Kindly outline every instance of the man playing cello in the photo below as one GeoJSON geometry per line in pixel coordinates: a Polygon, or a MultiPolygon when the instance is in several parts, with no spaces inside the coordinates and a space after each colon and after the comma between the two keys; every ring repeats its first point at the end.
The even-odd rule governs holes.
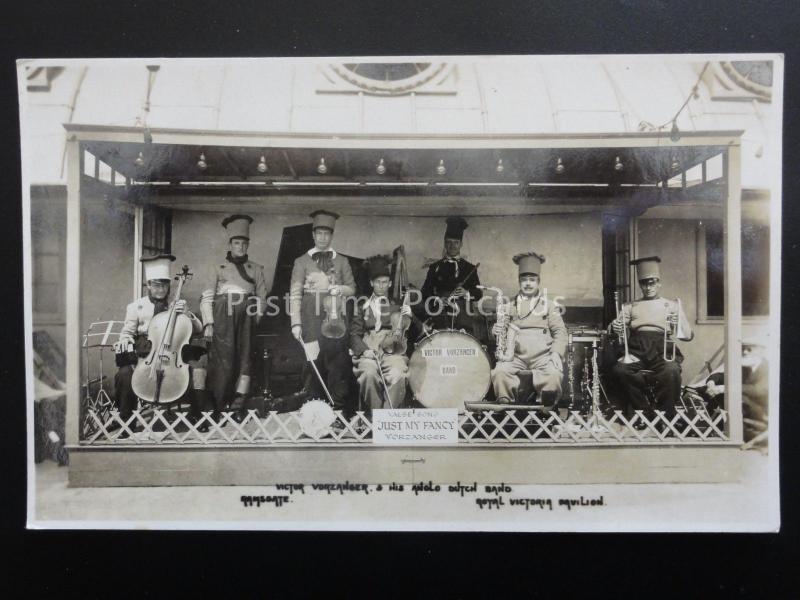
{"type": "MultiPolygon", "coordinates": [[[[148,294],[127,305],[124,325],[114,349],[117,359],[118,370],[114,380],[115,400],[122,420],[127,421],[137,406],[138,399],[132,388],[131,383],[137,356],[145,356],[149,353],[147,336],[150,323],[154,316],[168,309],[171,279],[170,272],[170,263],[176,259],[171,255],[162,254],[141,258],[148,294]]],[[[192,387],[194,392],[190,398],[192,405],[192,416],[199,416],[197,392],[205,389],[205,369],[194,368],[192,374],[192,387]]],[[[191,320],[194,332],[199,334],[202,330],[202,325],[199,319],[185,308],[187,304],[183,298],[176,301],[176,312],[184,314],[191,320]]]]}

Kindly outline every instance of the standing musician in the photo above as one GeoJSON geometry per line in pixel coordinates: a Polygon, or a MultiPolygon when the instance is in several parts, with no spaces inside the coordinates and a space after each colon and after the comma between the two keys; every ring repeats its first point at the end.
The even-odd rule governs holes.
{"type": "MultiPolygon", "coordinates": [[[[567,346],[568,334],[559,308],[540,293],[540,282],[541,266],[546,261],[544,257],[534,252],[524,252],[513,257],[513,262],[518,265],[519,294],[506,306],[510,324],[518,327],[512,361],[499,361],[490,374],[497,402],[509,404],[524,400],[517,397],[520,384],[519,372],[525,370],[532,371],[533,385],[545,410],[553,410],[561,395],[563,371],[563,359],[567,346]]],[[[505,325],[499,322],[492,327],[494,337],[503,334],[505,325]]]]}
{"type": "Polygon", "coordinates": [[[221,224],[226,230],[229,242],[229,247],[225,260],[213,265],[207,277],[207,287],[201,294],[200,308],[204,326],[204,335],[210,346],[208,357],[208,374],[217,412],[230,408],[235,412],[235,418],[240,421],[244,416],[244,403],[250,387],[251,359],[251,342],[256,321],[267,292],[263,266],[249,260],[248,253],[250,237],[249,228],[254,219],[248,215],[234,214],[224,219],[221,224]]]}
{"type": "MultiPolygon", "coordinates": [[[[312,233],[315,246],[295,260],[291,278],[289,304],[292,334],[300,343],[318,341],[320,350],[316,363],[333,400],[335,410],[344,410],[349,386],[350,362],[347,351],[348,338],[347,334],[338,339],[325,337],[322,332],[325,317],[324,302],[326,296],[335,298],[343,304],[346,298],[355,294],[355,284],[353,274],[348,260],[331,247],[336,221],[340,216],[332,211],[316,210],[309,215],[313,220],[312,233]]],[[[303,374],[304,389],[315,390],[319,397],[325,398],[307,362],[303,374]]]]}
{"type": "MultiPolygon", "coordinates": [[[[114,379],[115,399],[122,421],[127,421],[137,406],[138,399],[132,388],[131,381],[138,356],[145,356],[149,353],[148,342],[148,331],[151,320],[156,315],[169,309],[170,279],[170,263],[175,260],[175,256],[164,254],[140,258],[143,265],[148,294],[127,305],[123,328],[120,333],[119,341],[114,344],[114,350],[119,368],[114,379]]],[[[193,368],[192,373],[192,384],[193,392],[190,396],[192,416],[198,416],[199,391],[204,390],[206,375],[204,368],[193,368]]],[[[184,314],[191,319],[194,332],[199,334],[202,330],[202,325],[199,319],[185,308],[187,304],[183,298],[176,301],[176,313],[184,314]]]]}
{"type": "Polygon", "coordinates": [[[402,408],[405,398],[408,367],[408,359],[404,352],[385,353],[382,345],[386,339],[394,336],[392,316],[397,314],[411,318],[411,327],[416,331],[427,330],[417,318],[412,315],[410,306],[398,304],[389,298],[391,270],[388,258],[381,256],[368,258],[365,264],[373,293],[368,300],[357,303],[350,329],[350,346],[353,356],[354,371],[359,387],[359,407],[363,410],[386,407],[391,408],[402,408]]]}
{"type": "Polygon", "coordinates": [[[473,315],[467,314],[467,305],[481,298],[480,282],[476,266],[460,257],[464,231],[469,225],[462,217],[448,217],[446,221],[447,225],[444,237],[444,257],[430,265],[421,291],[423,304],[426,314],[430,314],[433,327],[437,329],[446,329],[452,327],[456,329],[463,329],[475,337],[482,338],[485,328],[481,329],[473,315]],[[455,318],[450,317],[453,311],[457,311],[455,318]]]}
{"type": "Polygon", "coordinates": [[[638,360],[627,363],[619,360],[612,366],[611,373],[619,387],[620,393],[627,396],[627,404],[634,410],[645,410],[649,412],[654,408],[663,411],[668,418],[672,416],[681,393],[681,363],[684,357],[676,347],[674,360],[666,360],[665,327],[668,325],[677,331],[677,339],[692,341],[694,334],[685,315],[677,301],[664,299],[660,296],[661,282],[659,265],[661,260],[657,255],[633,260],[630,264],[636,266],[637,277],[643,298],[623,307],[621,313],[610,325],[611,330],[621,339],[623,334],[623,325],[629,331],[628,342],[629,353],[638,360]],[[645,393],[647,385],[642,369],[653,371],[656,407],[650,407],[645,393]]]}

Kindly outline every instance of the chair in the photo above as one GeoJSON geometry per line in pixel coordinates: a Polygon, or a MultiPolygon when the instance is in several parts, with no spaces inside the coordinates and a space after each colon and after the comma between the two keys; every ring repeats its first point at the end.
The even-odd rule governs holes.
{"type": "Polygon", "coordinates": [[[642,369],[638,372],[644,377],[645,388],[644,391],[647,402],[651,409],[655,409],[657,405],[656,394],[656,390],[658,382],[655,378],[655,371],[647,369],[642,369]]]}

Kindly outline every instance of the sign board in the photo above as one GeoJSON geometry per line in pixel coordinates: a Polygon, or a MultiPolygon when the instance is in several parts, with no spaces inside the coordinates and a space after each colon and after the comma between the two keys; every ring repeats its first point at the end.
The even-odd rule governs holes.
{"type": "Polygon", "coordinates": [[[458,442],[458,409],[452,408],[445,409],[373,409],[373,419],[372,428],[374,444],[383,445],[425,445],[454,444],[458,442]]]}

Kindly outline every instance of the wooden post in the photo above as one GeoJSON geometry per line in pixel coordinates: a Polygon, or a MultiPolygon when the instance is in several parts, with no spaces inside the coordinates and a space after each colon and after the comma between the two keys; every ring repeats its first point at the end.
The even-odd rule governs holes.
{"type": "Polygon", "coordinates": [[[726,359],[725,360],[725,407],[729,414],[728,431],[731,440],[738,443],[743,442],[741,352],[742,322],[741,240],[741,149],[739,143],[729,146],[723,157],[724,172],[726,176],[727,195],[726,202],[726,214],[724,230],[725,284],[724,294],[726,359]]]}
{"type": "Polygon", "coordinates": [[[82,226],[80,185],[82,174],[81,147],[77,140],[67,141],[67,203],[66,244],[66,328],[65,333],[67,401],[65,423],[66,445],[78,445],[79,439],[81,392],[82,318],[81,307],[81,232],[82,226]]]}
{"type": "Polygon", "coordinates": [[[134,287],[133,291],[132,302],[141,297],[142,293],[142,267],[140,260],[142,252],[143,234],[143,207],[137,204],[134,208],[134,222],[133,267],[134,271],[133,276],[134,287]]]}

